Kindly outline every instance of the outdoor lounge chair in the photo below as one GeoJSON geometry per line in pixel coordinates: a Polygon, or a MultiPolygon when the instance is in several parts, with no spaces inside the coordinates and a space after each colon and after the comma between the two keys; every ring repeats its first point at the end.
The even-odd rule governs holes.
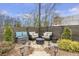
{"type": "Polygon", "coordinates": [[[20,43],[25,44],[28,40],[28,36],[27,32],[16,32],[16,38],[18,39],[16,39],[18,43],[20,43]]]}
{"type": "Polygon", "coordinates": [[[38,33],[33,32],[29,32],[29,36],[33,39],[37,39],[35,38],[38,37],[38,33]]]}
{"type": "Polygon", "coordinates": [[[48,40],[50,40],[50,36],[52,35],[52,32],[45,32],[42,37],[48,40]]]}

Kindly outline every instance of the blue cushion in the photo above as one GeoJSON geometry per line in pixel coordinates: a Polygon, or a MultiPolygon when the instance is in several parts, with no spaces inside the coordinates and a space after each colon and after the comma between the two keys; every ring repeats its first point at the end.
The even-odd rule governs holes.
{"type": "Polygon", "coordinates": [[[28,37],[28,36],[27,32],[16,32],[16,36],[17,38],[21,38],[28,37]]]}

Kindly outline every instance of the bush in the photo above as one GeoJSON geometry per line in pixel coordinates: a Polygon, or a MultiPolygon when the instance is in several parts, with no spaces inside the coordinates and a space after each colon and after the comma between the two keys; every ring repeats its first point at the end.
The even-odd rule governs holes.
{"type": "Polygon", "coordinates": [[[9,52],[12,48],[13,50],[13,46],[14,47],[12,43],[13,43],[14,39],[13,41],[13,32],[12,28],[10,24],[6,24],[4,28],[4,33],[3,31],[4,37],[4,39],[0,46],[0,55],[2,55],[9,52]]]}
{"type": "Polygon", "coordinates": [[[79,52],[79,42],[73,41],[71,44],[71,50],[75,52],[75,51],[78,52],[79,52]]]}
{"type": "Polygon", "coordinates": [[[67,51],[75,52],[79,52],[79,42],[74,41],[66,39],[61,39],[63,40],[59,40],[57,41],[58,45],[59,48],[67,51]]]}
{"type": "Polygon", "coordinates": [[[11,42],[13,41],[13,32],[12,27],[8,24],[6,24],[4,30],[3,35],[4,33],[4,41],[11,42]]]}
{"type": "Polygon", "coordinates": [[[65,27],[63,32],[61,36],[61,39],[71,39],[72,35],[71,29],[69,27],[65,27]]]}

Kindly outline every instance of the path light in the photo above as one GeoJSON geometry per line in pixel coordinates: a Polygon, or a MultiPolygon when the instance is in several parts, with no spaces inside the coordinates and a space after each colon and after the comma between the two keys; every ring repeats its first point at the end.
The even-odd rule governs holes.
{"type": "Polygon", "coordinates": [[[24,56],[25,49],[23,48],[25,47],[21,47],[20,50],[21,56],[24,56]]]}
{"type": "Polygon", "coordinates": [[[56,56],[58,52],[58,46],[53,46],[54,48],[54,56],[56,56]]]}

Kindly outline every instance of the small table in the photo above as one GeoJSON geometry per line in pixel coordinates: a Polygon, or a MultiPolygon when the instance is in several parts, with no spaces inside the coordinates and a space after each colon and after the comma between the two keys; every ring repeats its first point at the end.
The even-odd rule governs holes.
{"type": "Polygon", "coordinates": [[[36,38],[36,43],[39,44],[44,44],[44,38],[36,38]]]}

